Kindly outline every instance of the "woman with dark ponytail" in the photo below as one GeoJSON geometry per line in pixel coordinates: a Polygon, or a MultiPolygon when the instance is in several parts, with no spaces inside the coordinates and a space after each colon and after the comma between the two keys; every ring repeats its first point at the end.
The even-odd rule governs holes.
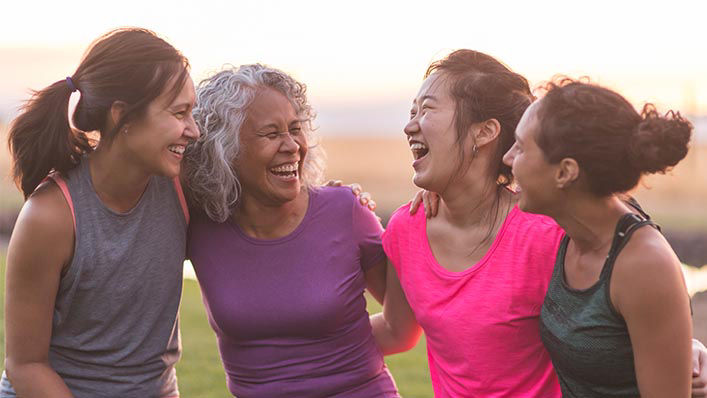
{"type": "Polygon", "coordinates": [[[14,162],[14,177],[26,198],[8,247],[5,326],[6,336],[6,369],[0,385],[0,397],[26,396],[79,397],[113,396],[128,397],[178,397],[174,365],[180,357],[178,314],[188,214],[178,177],[184,148],[200,135],[191,114],[195,96],[187,59],[176,49],[147,29],[128,28],[112,31],[100,37],[90,47],[74,74],[35,93],[10,127],[9,144],[14,162]],[[71,118],[68,114],[69,97],[76,91],[81,96],[71,118]]]}
{"type": "Polygon", "coordinates": [[[633,201],[625,202],[620,196],[637,185],[642,175],[666,171],[687,155],[692,126],[677,113],[659,114],[652,105],[645,106],[640,114],[619,94],[599,86],[562,79],[548,85],[546,95],[525,112],[516,131],[517,141],[505,157],[521,190],[519,204],[521,210],[551,216],[564,230],[552,276],[540,316],[540,331],[543,342],[549,352],[560,382],[563,397],[689,397],[691,382],[691,323],[689,299],[677,257],[650,218],[633,201]]]}

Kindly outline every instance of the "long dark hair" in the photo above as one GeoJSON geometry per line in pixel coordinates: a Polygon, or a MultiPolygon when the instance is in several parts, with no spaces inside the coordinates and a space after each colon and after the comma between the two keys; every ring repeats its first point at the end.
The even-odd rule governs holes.
{"type": "Polygon", "coordinates": [[[572,158],[576,160],[592,194],[602,197],[628,191],[637,185],[642,175],[663,172],[675,165],[686,156],[693,126],[677,112],[669,111],[662,116],[652,104],[645,104],[640,115],[627,100],[616,92],[596,85],[573,80],[559,75],[545,85],[546,95],[542,98],[538,112],[540,126],[537,142],[549,162],[555,163],[565,158],[572,158]]]}
{"type": "Polygon", "coordinates": [[[79,163],[82,155],[94,149],[86,132],[99,131],[101,141],[109,143],[126,123],[142,117],[149,103],[157,97],[175,80],[171,88],[176,96],[188,77],[189,69],[188,60],[172,46],[149,30],[137,28],[122,28],[107,33],[92,43],[72,77],[59,80],[42,90],[36,91],[23,107],[20,115],[12,122],[7,140],[13,159],[13,178],[27,199],[51,170],[65,173],[79,163]],[[123,101],[127,106],[122,117],[111,130],[107,131],[107,119],[111,106],[116,101],[123,101]],[[75,88],[81,95],[72,118],[75,129],[70,126],[68,118],[68,106],[71,93],[75,88]]]}
{"type": "Polygon", "coordinates": [[[474,50],[462,49],[453,52],[443,59],[433,62],[426,71],[425,79],[434,73],[441,73],[448,77],[451,97],[455,100],[455,119],[456,141],[460,150],[460,160],[459,169],[462,173],[465,167],[470,167],[471,163],[464,165],[465,159],[473,159],[474,154],[467,154],[463,144],[467,138],[469,126],[491,119],[497,120],[501,128],[494,154],[491,160],[491,168],[495,185],[492,191],[494,197],[487,236],[470,252],[473,253],[493,237],[494,226],[498,223],[502,190],[513,182],[511,168],[503,163],[503,156],[511,148],[515,141],[515,130],[524,112],[535,99],[530,89],[527,79],[491,56],[474,50]]]}
{"type": "Polygon", "coordinates": [[[462,143],[466,138],[468,129],[472,124],[492,119],[499,121],[501,129],[495,154],[492,160],[492,169],[500,188],[509,185],[513,179],[511,168],[503,163],[503,156],[515,142],[515,129],[524,112],[534,100],[527,79],[512,70],[496,59],[486,54],[474,50],[462,49],[453,52],[443,59],[433,62],[426,71],[425,78],[434,73],[443,73],[450,77],[450,94],[456,103],[455,118],[456,139],[461,152],[461,160],[473,155],[464,153],[462,143]]]}

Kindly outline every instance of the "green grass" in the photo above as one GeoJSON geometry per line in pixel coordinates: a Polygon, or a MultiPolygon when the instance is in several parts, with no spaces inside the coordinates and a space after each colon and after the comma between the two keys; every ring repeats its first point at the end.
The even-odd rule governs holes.
{"type": "MultiPolygon", "coordinates": [[[[185,280],[180,315],[183,350],[182,358],[177,366],[180,390],[183,397],[218,398],[230,396],[226,386],[226,380],[217,349],[215,336],[208,323],[201,299],[199,287],[195,280],[185,280]]],[[[387,357],[386,361],[395,379],[401,394],[406,398],[420,398],[433,396],[429,376],[424,337],[422,337],[419,344],[412,350],[406,353],[387,357]]],[[[0,358],[4,358],[4,273],[5,254],[0,250],[0,320],[3,326],[0,327],[0,358]]],[[[369,312],[374,313],[380,311],[380,305],[369,299],[369,312]]],[[[0,369],[4,368],[4,362],[0,369]]]]}

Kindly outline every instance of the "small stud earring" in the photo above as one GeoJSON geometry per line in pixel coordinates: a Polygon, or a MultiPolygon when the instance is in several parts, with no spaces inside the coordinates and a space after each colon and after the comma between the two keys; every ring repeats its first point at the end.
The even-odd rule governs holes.
{"type": "Polygon", "coordinates": [[[474,144],[472,150],[474,154],[477,153],[478,149],[478,148],[476,144],[474,144]]]}

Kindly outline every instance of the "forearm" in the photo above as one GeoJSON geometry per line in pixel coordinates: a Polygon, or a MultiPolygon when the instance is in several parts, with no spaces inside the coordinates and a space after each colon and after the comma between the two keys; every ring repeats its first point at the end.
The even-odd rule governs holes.
{"type": "Polygon", "coordinates": [[[67,386],[61,378],[49,364],[45,362],[33,362],[18,364],[14,364],[12,360],[8,357],[6,373],[18,397],[41,397],[64,398],[72,398],[73,396],[67,386]]]}
{"type": "Polygon", "coordinates": [[[413,325],[404,331],[397,330],[389,323],[386,320],[383,313],[377,313],[370,317],[373,334],[377,344],[383,355],[389,355],[407,351],[414,347],[419,339],[421,332],[419,326],[413,325]]]}

